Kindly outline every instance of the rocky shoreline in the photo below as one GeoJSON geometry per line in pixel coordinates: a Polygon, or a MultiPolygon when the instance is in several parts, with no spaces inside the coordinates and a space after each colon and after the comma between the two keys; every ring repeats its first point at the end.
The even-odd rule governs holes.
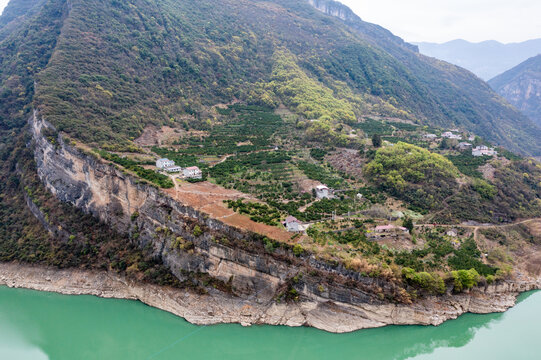
{"type": "Polygon", "coordinates": [[[541,288],[541,281],[508,282],[473,290],[469,293],[426,298],[411,305],[388,304],[355,306],[348,304],[328,301],[321,302],[311,298],[291,303],[262,302],[250,301],[216,291],[203,295],[189,291],[133,282],[114,273],[81,270],[77,269],[58,269],[14,263],[0,263],[0,285],[16,288],[23,288],[72,295],[92,295],[104,298],[129,299],[140,301],[150,306],[175,314],[194,324],[205,325],[224,323],[239,323],[245,326],[260,324],[296,326],[309,326],[330,332],[341,333],[390,325],[438,325],[447,320],[454,319],[467,312],[476,313],[502,312],[515,305],[516,298],[520,292],[541,288]]]}

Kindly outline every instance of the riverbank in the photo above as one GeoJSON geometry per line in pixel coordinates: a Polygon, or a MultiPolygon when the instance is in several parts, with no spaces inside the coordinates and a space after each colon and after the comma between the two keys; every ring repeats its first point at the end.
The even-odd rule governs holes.
{"type": "Polygon", "coordinates": [[[438,325],[449,319],[454,319],[466,312],[483,314],[497,312],[502,312],[515,305],[517,294],[526,291],[541,288],[541,282],[530,280],[503,283],[473,290],[469,293],[426,298],[411,305],[400,305],[394,304],[354,306],[342,303],[309,299],[291,303],[260,302],[256,299],[242,299],[213,290],[203,295],[184,290],[134,282],[114,273],[88,271],[73,269],[58,269],[12,263],[0,263],[0,284],[15,288],[23,288],[72,295],[93,295],[98,297],[137,300],[153,307],[167,311],[181,317],[194,324],[205,325],[224,323],[239,323],[245,326],[260,324],[296,326],[309,326],[330,332],[340,333],[389,325],[438,325]]]}

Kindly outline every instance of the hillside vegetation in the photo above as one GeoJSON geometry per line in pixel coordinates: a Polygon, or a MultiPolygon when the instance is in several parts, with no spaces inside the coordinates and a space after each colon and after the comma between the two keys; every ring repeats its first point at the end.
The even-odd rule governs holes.
{"type": "MultiPolygon", "coordinates": [[[[244,215],[240,220],[267,224],[284,234],[283,221],[291,215],[308,227],[305,234],[284,235],[295,258],[309,253],[334,266],[340,264],[363,275],[403,284],[415,298],[417,289],[440,295],[448,284],[460,292],[486,280],[502,279],[510,274],[508,256],[483,259],[473,231],[465,225],[455,237],[447,234],[447,228],[468,221],[501,224],[541,214],[541,164],[498,148],[499,157],[476,159],[455,142],[440,137],[444,131],[457,127],[462,138],[474,136],[473,145],[499,144],[524,153],[541,154],[540,130],[496,95],[485,83],[460,68],[419,55],[414,48],[378,26],[366,23],[344,8],[345,20],[329,16],[301,0],[46,0],[34,2],[12,0],[0,22],[0,261],[18,260],[57,266],[77,266],[131,272],[136,279],[180,286],[163,264],[130,245],[130,240],[56,199],[40,185],[32,155],[32,144],[26,124],[34,109],[57,129],[44,130],[44,136],[57,146],[58,135],[121,169],[162,189],[194,185],[155,170],[154,159],[167,156],[181,166],[199,166],[204,174],[200,189],[233,189],[247,196],[214,203],[244,215]],[[407,227],[391,240],[373,236],[377,226],[390,224],[407,227]],[[327,197],[317,193],[322,184],[331,188],[327,197]],[[149,134],[150,142],[140,141],[142,133],[149,134]],[[436,139],[427,140],[426,133],[433,132],[436,139]]],[[[265,251],[272,252],[284,244],[265,237],[265,251]]],[[[495,245],[505,256],[510,250],[504,241],[495,245]]]]}
{"type": "Polygon", "coordinates": [[[459,173],[455,166],[447,159],[441,155],[432,153],[427,150],[400,141],[397,145],[378,150],[373,161],[366,166],[365,171],[381,188],[396,196],[403,198],[413,205],[426,211],[441,206],[442,200],[451,195],[458,185],[455,179],[459,173]]]}
{"type": "MultiPolygon", "coordinates": [[[[516,151],[540,153],[540,146],[535,139],[541,135],[541,130],[497,98],[487,85],[464,70],[421,56],[382,29],[365,23],[353,15],[345,21],[323,14],[304,1],[208,0],[171,1],[165,0],[123,2],[114,0],[73,0],[68,9],[64,0],[48,0],[41,8],[30,7],[26,1],[15,0],[7,7],[1,49],[8,51],[29,44],[26,31],[35,24],[36,17],[58,23],[63,32],[52,31],[43,36],[55,36],[54,55],[48,64],[30,64],[37,85],[35,103],[41,113],[60,130],[88,143],[107,144],[127,144],[140,135],[148,124],[162,125],[178,123],[188,116],[195,122],[209,120],[208,106],[240,100],[255,104],[275,106],[284,103],[300,116],[309,120],[317,119],[315,133],[328,132],[333,139],[340,135],[339,123],[354,121],[360,114],[374,114],[414,119],[421,123],[442,126],[460,126],[516,151]],[[29,18],[28,24],[9,21],[16,12],[29,18]],[[61,11],[44,14],[49,7],[58,7],[61,11]],[[14,31],[15,25],[21,26],[21,31],[14,31]]],[[[3,83],[4,92],[15,93],[16,84],[3,83]]],[[[12,63],[6,55],[1,55],[3,65],[12,63]]]]}

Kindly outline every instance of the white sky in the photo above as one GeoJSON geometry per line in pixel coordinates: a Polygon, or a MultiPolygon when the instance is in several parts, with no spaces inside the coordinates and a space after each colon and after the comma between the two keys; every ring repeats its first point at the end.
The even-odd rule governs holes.
{"type": "MultiPolygon", "coordinates": [[[[390,30],[397,35],[411,42],[420,41],[443,42],[460,38],[475,42],[487,40],[497,40],[504,43],[513,42],[518,42],[541,37],[541,0],[340,0],[351,8],[364,20],[378,24],[390,30]]],[[[0,0],[0,10],[1,12],[9,0],[0,0]]]]}
{"type": "Polygon", "coordinates": [[[541,0],[340,0],[349,7],[364,20],[383,26],[399,36],[410,42],[424,41],[437,42],[443,42],[455,39],[463,39],[474,42],[489,40],[496,40],[504,43],[513,42],[518,42],[541,37],[541,0]]]}
{"type": "Polygon", "coordinates": [[[8,0],[0,0],[0,13],[2,12],[4,8],[7,4],[10,1],[8,0]]]}

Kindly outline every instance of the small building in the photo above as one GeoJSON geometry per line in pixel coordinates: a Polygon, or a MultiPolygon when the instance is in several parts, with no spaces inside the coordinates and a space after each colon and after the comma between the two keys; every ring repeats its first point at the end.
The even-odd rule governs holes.
{"type": "Polygon", "coordinates": [[[390,224],[386,225],[383,225],[377,226],[371,234],[369,237],[379,239],[377,238],[392,237],[398,237],[402,235],[406,235],[409,234],[409,230],[407,228],[390,224]]]}
{"type": "Polygon", "coordinates": [[[359,193],[356,194],[356,199],[359,201],[363,200],[363,195],[359,193]]]}
{"type": "Polygon", "coordinates": [[[409,231],[407,228],[394,225],[390,224],[386,225],[381,225],[376,227],[375,230],[376,233],[397,233],[395,232],[409,233],[409,231]]]}
{"type": "Polygon", "coordinates": [[[164,169],[166,168],[175,166],[175,162],[166,158],[161,158],[156,161],[156,167],[159,169],[164,169]]]}
{"type": "Polygon", "coordinates": [[[475,141],[475,135],[471,135],[468,137],[468,141],[475,141]]]}
{"type": "Polygon", "coordinates": [[[460,140],[462,139],[462,137],[461,135],[453,134],[452,132],[448,131],[449,132],[445,132],[441,135],[443,139],[444,138],[460,140]]]}
{"type": "Polygon", "coordinates": [[[447,230],[446,235],[452,237],[456,237],[458,236],[458,232],[454,229],[452,229],[448,231],[447,230]]]}
{"type": "Polygon", "coordinates": [[[196,166],[191,166],[193,167],[188,167],[183,170],[183,176],[186,178],[197,179],[201,179],[202,177],[202,171],[196,166]]]}
{"type": "Polygon", "coordinates": [[[478,146],[472,150],[472,155],[476,157],[483,156],[493,156],[497,155],[497,151],[494,150],[494,148],[490,148],[486,146],[482,145],[483,146],[478,146]]]}
{"type": "Polygon", "coordinates": [[[460,142],[458,145],[459,150],[463,151],[466,150],[470,149],[472,146],[472,144],[467,142],[460,142]]]}
{"type": "Polygon", "coordinates": [[[164,168],[164,170],[170,173],[178,173],[182,171],[182,168],[179,166],[173,165],[175,166],[171,166],[164,168]]]}
{"type": "Polygon", "coordinates": [[[320,185],[315,188],[316,196],[318,199],[329,198],[331,197],[331,193],[329,188],[327,186],[323,185],[320,185]]]}
{"type": "Polygon", "coordinates": [[[288,216],[285,220],[283,224],[286,227],[287,231],[293,232],[297,232],[301,231],[300,226],[301,228],[301,224],[299,220],[292,216],[288,216]]]}
{"type": "Polygon", "coordinates": [[[438,136],[435,134],[424,134],[423,137],[423,139],[432,140],[436,139],[438,136]]]}

